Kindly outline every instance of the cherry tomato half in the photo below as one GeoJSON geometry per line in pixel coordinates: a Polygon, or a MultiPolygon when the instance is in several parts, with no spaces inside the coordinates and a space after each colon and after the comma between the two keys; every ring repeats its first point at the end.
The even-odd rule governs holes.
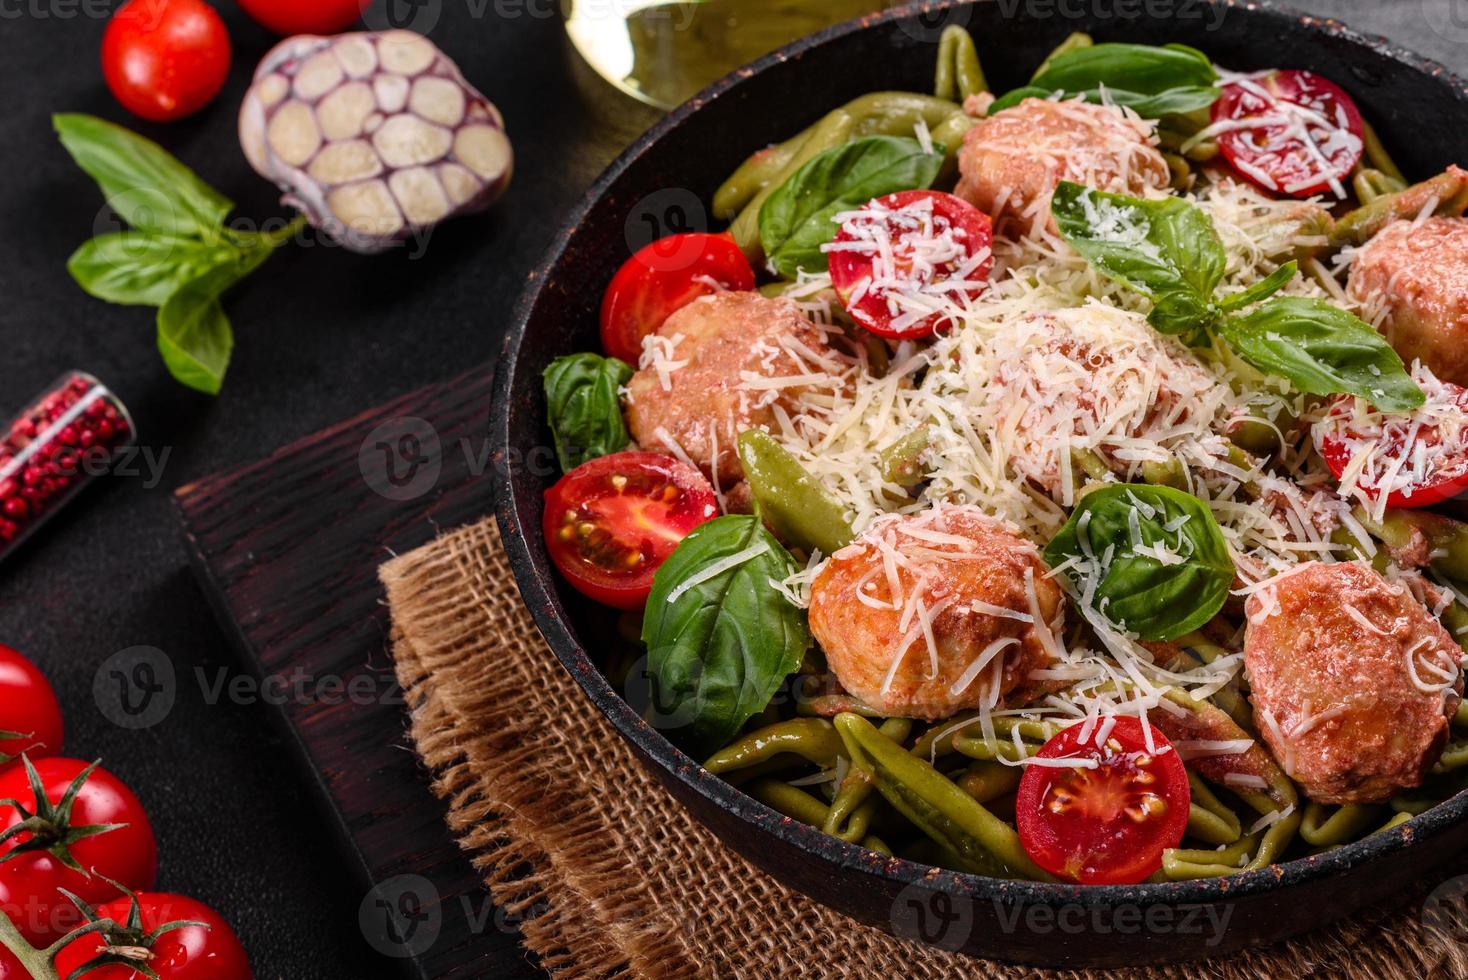
{"type": "Polygon", "coordinates": [[[1353,100],[1343,89],[1327,79],[1305,70],[1280,70],[1236,79],[1225,84],[1210,113],[1213,124],[1229,123],[1217,136],[1220,152],[1239,173],[1268,191],[1302,198],[1340,187],[1360,159],[1364,149],[1362,117],[1353,100]]]}
{"type": "MultiPolygon", "coordinates": [[[[173,894],[142,892],[135,896],[140,920],[139,935],[113,934],[106,938],[94,932],[80,937],[64,947],[56,956],[57,975],[64,977],[100,956],[109,939],[118,939],[113,948],[148,951],[151,955],[139,961],[152,968],[160,980],[253,980],[246,953],[237,936],[223,917],[211,908],[191,898],[173,894]],[[149,932],[164,924],[182,921],[202,923],[202,926],[185,926],[162,933],[147,946],[143,942],[149,932]]],[[[135,900],[121,897],[95,908],[98,918],[109,918],[126,928],[135,900]]],[[[91,980],[140,980],[144,975],[120,963],[93,968],[84,974],[91,980]]]]}
{"type": "Polygon", "coordinates": [[[1154,751],[1148,748],[1139,719],[1120,716],[1106,733],[1104,719],[1081,739],[1083,725],[1073,725],[1051,738],[1036,755],[1041,759],[1089,759],[1090,767],[1028,765],[1021,779],[1016,797],[1016,814],[1022,846],[1036,863],[1057,876],[1087,884],[1124,884],[1141,882],[1160,868],[1164,849],[1178,846],[1186,827],[1190,806],[1190,790],[1183,761],[1164,736],[1149,725],[1154,751]]]}
{"type": "Polygon", "coordinates": [[[869,202],[843,223],[830,247],[830,273],[833,285],[851,317],[878,336],[899,340],[928,337],[949,318],[940,312],[925,314],[936,303],[976,298],[985,290],[992,265],[992,225],[989,217],[962,199],[939,191],[917,190],[895,193],[869,202]]]}
{"type": "Polygon", "coordinates": [[[1418,376],[1419,384],[1428,395],[1428,405],[1411,413],[1358,412],[1356,398],[1343,394],[1333,397],[1325,414],[1312,428],[1317,450],[1338,481],[1342,478],[1354,458],[1364,451],[1371,453],[1355,478],[1356,484],[1368,497],[1379,497],[1382,479],[1390,479],[1387,506],[1409,508],[1432,506],[1468,490],[1468,390],[1452,383],[1418,376]]]}
{"type": "Polygon", "coordinates": [[[645,605],[656,570],[691,530],[717,515],[717,497],[700,471],[670,456],[650,452],[626,451],[591,460],[571,470],[546,492],[543,528],[550,556],[563,575],[579,591],[598,602],[620,609],[640,609],[645,605]]]}
{"type": "Polygon", "coordinates": [[[636,366],[640,358],[643,338],[656,331],[671,314],[701,296],[723,290],[742,291],[754,289],[754,273],[747,259],[727,234],[684,233],[661,238],[638,250],[616,273],[603,298],[600,316],[601,338],[604,352],[636,366]]]}
{"type": "Polygon", "coordinates": [[[225,26],[213,8],[202,0],[128,0],[113,16],[105,30],[102,48],[102,65],[106,83],[121,104],[136,115],[152,121],[171,121],[190,115],[212,101],[224,84],[231,60],[231,47],[225,26]]]}
{"type": "Polygon", "coordinates": [[[0,644],[0,733],[10,733],[18,737],[0,739],[0,773],[12,768],[20,768],[19,755],[25,751],[32,760],[60,753],[63,743],[63,722],[59,704],[49,681],[29,659],[10,647],[0,644]]]}
{"type": "Polygon", "coordinates": [[[283,35],[308,34],[329,35],[342,31],[357,21],[371,0],[238,0],[239,4],[252,19],[273,32],[283,35]]]}
{"type": "MultiPolygon", "coordinates": [[[[156,837],[142,805],[126,785],[109,771],[97,767],[82,781],[67,820],[53,822],[53,834],[64,835],[67,829],[109,824],[123,825],[61,846],[43,847],[31,832],[20,833],[0,844],[0,907],[33,945],[46,946],[84,922],[81,912],[59,890],[66,889],[92,905],[112,899],[118,893],[106,878],[135,890],[153,887],[157,863],[156,837]],[[66,866],[56,852],[62,847],[88,875],[66,866]]],[[[86,762],[65,758],[50,758],[34,761],[44,797],[54,806],[89,767],[86,762]]],[[[23,766],[0,773],[0,799],[15,799],[32,814],[39,814],[37,798],[23,766]]],[[[14,826],[24,818],[14,805],[0,807],[0,831],[14,826]]]]}

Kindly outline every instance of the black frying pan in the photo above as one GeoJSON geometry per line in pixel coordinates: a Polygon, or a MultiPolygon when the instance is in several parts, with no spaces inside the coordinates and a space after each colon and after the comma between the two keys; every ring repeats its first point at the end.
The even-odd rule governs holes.
{"type": "Polygon", "coordinates": [[[1210,956],[1275,940],[1324,924],[1426,876],[1468,842],[1468,793],[1393,829],[1320,856],[1222,879],[1094,888],[990,879],[881,857],[783,817],[706,772],[641,718],[599,670],[600,651],[612,621],[562,583],[548,561],[540,533],[542,493],[555,479],[540,374],[555,355],[598,348],[597,312],[603,288],[637,241],[636,212],[656,190],[655,208],[708,200],[719,183],[752,150],[795,133],[834,106],[875,89],[930,90],[939,30],[949,22],[969,26],[995,91],[1021,85],[1048,52],[1071,31],[1087,30],[1101,40],[1191,43],[1232,69],[1295,67],[1321,72],[1349,89],[1410,178],[1421,179],[1453,163],[1467,163],[1468,88],[1441,66],[1330,21],[1237,3],[1042,4],[997,0],[990,3],[928,3],[845,24],[793,44],[713,85],[666,118],[626,151],[591,188],[532,277],[503,346],[492,417],[498,518],[522,594],[550,645],[589,697],[690,811],[749,859],[788,884],[864,922],[947,948],[1041,966],[1121,966],[1210,956]],[[1089,8],[1128,12],[1171,11],[1171,17],[1067,16],[1089,8]]]}

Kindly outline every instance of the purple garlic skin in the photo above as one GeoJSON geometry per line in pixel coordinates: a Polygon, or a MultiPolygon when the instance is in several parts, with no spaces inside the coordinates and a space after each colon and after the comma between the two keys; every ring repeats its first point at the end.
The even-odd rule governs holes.
{"type": "Polygon", "coordinates": [[[260,62],[239,114],[239,137],[252,168],[284,190],[283,202],[302,211],[311,223],[354,252],[379,253],[448,217],[484,210],[505,191],[512,174],[513,153],[498,109],[466,81],[456,65],[428,39],[407,30],[298,36],[281,41],[260,62]]]}

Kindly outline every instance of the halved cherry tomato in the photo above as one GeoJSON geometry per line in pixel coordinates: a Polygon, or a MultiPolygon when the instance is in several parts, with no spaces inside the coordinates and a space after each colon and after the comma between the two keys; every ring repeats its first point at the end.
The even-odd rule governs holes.
{"type": "Polygon", "coordinates": [[[1416,508],[1437,504],[1468,490],[1468,389],[1413,372],[1428,398],[1426,406],[1409,413],[1358,412],[1354,396],[1336,395],[1323,416],[1312,428],[1317,450],[1338,481],[1342,478],[1355,456],[1366,450],[1371,453],[1354,479],[1363,493],[1374,499],[1380,495],[1382,479],[1389,479],[1388,507],[1416,508]]]}
{"type": "Polygon", "coordinates": [[[672,457],[652,452],[626,451],[591,460],[571,470],[546,492],[543,529],[551,559],[574,588],[596,601],[622,610],[643,608],[656,570],[691,530],[717,515],[717,499],[712,487],[698,470],[672,457]]]}
{"type": "Polygon", "coordinates": [[[0,644],[0,772],[20,767],[19,756],[23,751],[33,760],[60,753],[63,742],[63,722],[60,707],[53,689],[47,679],[30,660],[10,647],[0,644]]]}
{"type": "Polygon", "coordinates": [[[643,338],[656,331],[671,314],[699,297],[721,290],[744,291],[754,289],[754,272],[744,255],[728,234],[684,233],[661,238],[638,250],[616,273],[604,296],[599,320],[604,352],[636,366],[640,358],[643,338]]]}
{"type": "Polygon", "coordinates": [[[833,285],[851,317],[868,330],[885,338],[900,340],[928,337],[948,319],[942,312],[928,312],[937,304],[977,297],[985,290],[992,265],[992,225],[989,217],[962,199],[939,191],[917,190],[895,193],[869,202],[843,223],[830,247],[830,273],[833,285]]]}
{"type": "Polygon", "coordinates": [[[1343,182],[1361,158],[1364,148],[1362,117],[1352,98],[1341,88],[1322,76],[1302,70],[1278,70],[1235,79],[1225,84],[1211,111],[1212,124],[1229,124],[1216,136],[1221,153],[1238,172],[1267,191],[1303,198],[1331,189],[1344,196],[1343,182]]]}
{"type": "Polygon", "coordinates": [[[1108,730],[1104,719],[1082,737],[1083,725],[1073,725],[1051,738],[1036,755],[1041,759],[1089,759],[1089,767],[1028,765],[1021,779],[1016,798],[1016,814],[1021,842],[1029,856],[1044,869],[1063,878],[1089,884],[1125,884],[1143,881],[1161,867],[1163,850],[1179,845],[1186,827],[1190,806],[1190,789],[1183,761],[1164,736],[1149,725],[1153,749],[1149,749],[1139,719],[1120,716],[1108,730]]]}
{"type": "Polygon", "coordinates": [[[124,108],[149,121],[170,121],[186,117],[210,102],[224,85],[231,59],[231,46],[226,28],[216,11],[202,0],[129,0],[114,13],[105,30],[102,47],[102,67],[108,87],[124,108]]]}

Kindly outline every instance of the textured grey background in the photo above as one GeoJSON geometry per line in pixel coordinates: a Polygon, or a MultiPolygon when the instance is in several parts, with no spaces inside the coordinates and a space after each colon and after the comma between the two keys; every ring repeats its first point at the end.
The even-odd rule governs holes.
{"type": "MultiPolygon", "coordinates": [[[[100,197],[53,141],[46,116],[59,109],[90,111],[134,125],[107,95],[96,67],[104,20],[83,12],[116,6],[103,0],[0,0],[0,139],[5,165],[0,194],[0,412],[10,411],[66,368],[86,367],[117,388],[133,409],[150,448],[171,450],[161,486],[114,479],[73,508],[0,569],[0,640],[30,653],[54,679],[67,713],[69,754],[105,758],[150,807],[161,842],[161,887],[194,895],[220,908],[239,930],[260,978],[363,978],[387,975],[392,967],[369,951],[356,923],[362,891],[348,879],[308,795],[308,779],[292,769],[263,704],[208,703],[192,673],[240,672],[189,571],[167,497],[173,488],[217,469],[253,459],[343,417],[491,357],[516,293],[565,211],[618,149],[655,117],[585,80],[554,16],[532,16],[536,4],[422,0],[408,12],[439,13],[431,35],[503,110],[520,160],[512,193],[489,217],[444,227],[421,262],[397,254],[365,262],[332,249],[286,249],[228,301],[240,343],[224,395],[215,401],[180,390],[158,364],[148,312],[93,302],[70,282],[62,263],[98,220],[100,197]],[[184,682],[168,719],[143,731],[117,728],[99,711],[91,690],[97,666],[113,653],[142,643],[165,650],[184,682]]],[[[260,218],[279,214],[273,190],[248,171],[235,148],[232,116],[253,65],[272,41],[226,0],[216,0],[230,27],[236,58],[225,95],[203,115],[172,127],[141,126],[239,202],[239,214],[260,218]]],[[[1468,0],[1340,0],[1296,5],[1412,47],[1468,72],[1468,0]]]]}

